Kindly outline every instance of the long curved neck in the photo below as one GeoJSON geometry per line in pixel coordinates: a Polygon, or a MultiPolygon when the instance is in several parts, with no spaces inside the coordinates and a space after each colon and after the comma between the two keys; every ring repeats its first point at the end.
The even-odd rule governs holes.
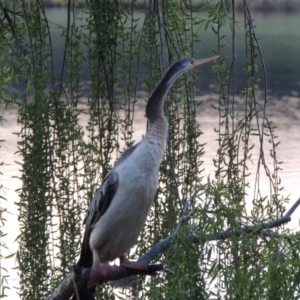
{"type": "Polygon", "coordinates": [[[167,71],[154,91],[150,97],[147,104],[146,109],[146,116],[149,121],[149,125],[147,133],[148,134],[159,136],[164,135],[167,130],[168,124],[167,120],[164,114],[164,102],[166,98],[168,92],[171,87],[176,79],[183,73],[179,71],[177,62],[172,65],[167,71]]]}
{"type": "Polygon", "coordinates": [[[177,64],[175,63],[169,68],[152,94],[149,99],[146,108],[146,116],[151,124],[153,122],[159,122],[161,118],[165,117],[164,116],[164,112],[163,108],[165,99],[168,92],[171,87],[176,79],[178,78],[181,73],[178,72],[177,68],[177,64]]]}

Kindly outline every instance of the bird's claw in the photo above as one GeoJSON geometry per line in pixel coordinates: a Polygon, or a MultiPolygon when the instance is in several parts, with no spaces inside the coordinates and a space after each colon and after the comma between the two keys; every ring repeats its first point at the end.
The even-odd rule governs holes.
{"type": "Polygon", "coordinates": [[[106,282],[111,280],[114,279],[115,276],[117,272],[116,271],[116,267],[106,264],[96,263],[98,264],[93,264],[91,272],[88,283],[88,288],[91,288],[97,285],[98,284],[106,282]]]}

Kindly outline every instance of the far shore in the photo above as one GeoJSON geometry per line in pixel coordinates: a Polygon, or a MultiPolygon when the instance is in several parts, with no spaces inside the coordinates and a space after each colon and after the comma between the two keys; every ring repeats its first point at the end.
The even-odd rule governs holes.
{"type": "MultiPolygon", "coordinates": [[[[259,11],[265,13],[279,12],[282,13],[292,13],[300,11],[300,0],[285,0],[281,1],[265,0],[264,1],[260,0],[252,0],[248,2],[248,6],[251,11],[259,11]]],[[[133,7],[138,10],[144,9],[148,5],[148,1],[142,0],[136,0],[133,5],[131,0],[122,0],[124,8],[128,8],[133,7]]],[[[44,2],[44,7],[48,8],[67,7],[67,4],[64,4],[57,0],[49,0],[44,2]]],[[[204,9],[208,7],[207,3],[203,0],[192,0],[192,6],[196,8],[204,8],[204,9]]],[[[239,12],[244,11],[244,7],[243,0],[236,0],[235,5],[235,10],[239,12]]],[[[85,0],[79,0],[77,6],[78,7],[85,7],[85,0]]],[[[231,2],[227,4],[226,10],[229,12],[232,10],[231,2]]]]}

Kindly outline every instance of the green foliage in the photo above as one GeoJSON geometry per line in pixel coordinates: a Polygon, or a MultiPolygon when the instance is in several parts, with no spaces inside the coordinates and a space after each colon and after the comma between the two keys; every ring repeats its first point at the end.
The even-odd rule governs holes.
{"type": "MultiPolygon", "coordinates": [[[[172,246],[158,258],[175,273],[165,273],[152,278],[142,279],[120,297],[150,299],[291,299],[299,295],[299,269],[297,264],[299,253],[299,237],[283,229],[277,234],[270,230],[262,230],[260,225],[282,215],[284,210],[279,173],[281,163],[277,157],[277,139],[274,125],[266,116],[266,93],[261,102],[257,99],[259,79],[256,70],[264,68],[261,50],[250,13],[245,6],[244,24],[237,24],[234,11],[228,17],[221,1],[206,1],[206,10],[193,8],[190,1],[150,1],[143,11],[137,11],[138,5],[134,0],[127,7],[119,0],[87,0],[84,9],[77,7],[77,2],[67,1],[65,25],[55,24],[48,19],[42,1],[30,1],[26,4],[18,1],[3,1],[1,31],[0,105],[6,107],[18,102],[18,121],[21,127],[19,134],[18,153],[20,157],[22,187],[19,191],[20,199],[18,203],[20,228],[18,259],[20,278],[20,295],[22,299],[43,299],[63,280],[78,257],[83,230],[81,226],[85,211],[97,187],[122,151],[134,144],[133,125],[137,100],[143,87],[148,97],[170,64],[178,58],[195,56],[195,42],[199,42],[198,31],[211,30],[215,34],[216,48],[212,50],[221,57],[213,69],[216,83],[214,91],[219,100],[214,109],[220,120],[215,129],[218,135],[218,147],[214,157],[215,175],[204,179],[202,163],[205,146],[201,141],[202,132],[197,120],[199,104],[194,89],[196,72],[192,72],[178,80],[169,95],[165,109],[170,125],[167,149],[160,171],[160,185],[147,223],[131,256],[136,258],[145,253],[151,246],[172,233],[186,201],[193,198],[193,218],[173,240],[172,246]],[[245,88],[238,97],[235,92],[235,32],[244,25],[245,40],[245,88]],[[258,146],[259,154],[254,190],[251,200],[251,207],[247,207],[249,194],[249,165],[258,146]],[[260,174],[266,175],[270,183],[270,195],[261,195],[260,174]],[[59,32],[63,47],[61,54],[53,45],[53,28],[59,32]],[[235,234],[226,239],[218,238],[219,232],[235,230],[235,234]],[[224,43],[228,27],[232,35],[231,46],[224,43]],[[266,165],[266,148],[270,151],[272,165],[266,165]],[[55,67],[56,55],[62,55],[59,70],[55,67]],[[240,228],[255,225],[255,230],[245,232],[240,228]],[[233,55],[226,59],[224,52],[229,47],[233,55]],[[16,94],[8,84],[18,84],[16,94]],[[82,122],[82,115],[88,115],[87,125],[82,122]]],[[[115,299],[117,294],[112,287],[105,285],[97,288],[98,298],[115,299]]],[[[1,210],[0,221],[4,221],[1,210]]]]}

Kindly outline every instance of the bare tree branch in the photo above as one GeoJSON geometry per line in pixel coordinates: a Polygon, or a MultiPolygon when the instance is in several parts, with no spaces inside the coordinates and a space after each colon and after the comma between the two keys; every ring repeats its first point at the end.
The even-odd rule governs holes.
{"type": "MultiPolygon", "coordinates": [[[[69,274],[51,295],[46,300],[67,300],[73,295],[75,291],[74,287],[74,283],[76,283],[76,286],[85,285],[87,284],[90,276],[91,270],[90,268],[82,268],[75,266],[73,268],[73,272],[69,274]]],[[[146,270],[142,270],[132,269],[119,266],[114,266],[116,273],[113,278],[107,278],[101,282],[104,283],[113,280],[117,280],[131,276],[136,275],[148,275],[152,276],[157,274],[158,271],[164,271],[163,265],[159,264],[157,265],[148,265],[146,270]]]]}
{"type": "MultiPolygon", "coordinates": [[[[240,233],[251,233],[255,232],[259,234],[263,233],[262,232],[266,233],[264,229],[269,229],[281,226],[282,225],[291,221],[291,217],[294,212],[298,207],[300,204],[300,197],[286,213],[285,215],[279,218],[269,222],[264,223],[251,226],[241,226],[237,229],[231,229],[218,233],[211,233],[205,234],[205,238],[203,238],[207,241],[218,240],[222,240],[227,239],[233,236],[238,236],[242,234],[240,233]]],[[[195,235],[188,235],[187,238],[190,242],[197,243],[201,239],[195,235]]],[[[272,236],[276,235],[276,233],[273,235],[272,236]]]]}
{"type": "MultiPolygon", "coordinates": [[[[129,285],[130,281],[123,281],[124,278],[135,275],[154,275],[159,271],[165,270],[162,264],[154,265],[150,265],[148,264],[166,250],[170,248],[174,237],[181,231],[184,226],[192,216],[189,211],[189,207],[193,202],[193,197],[186,201],[186,202],[176,228],[172,234],[155,245],[145,254],[138,259],[138,262],[147,265],[147,270],[139,270],[115,266],[116,270],[116,277],[108,279],[114,281],[114,285],[119,286],[129,285]]],[[[251,226],[241,226],[238,228],[231,229],[218,233],[210,233],[206,234],[201,238],[199,236],[192,234],[186,236],[185,241],[193,243],[199,243],[201,239],[202,241],[222,240],[227,239],[233,236],[239,236],[243,233],[250,233],[265,234],[275,236],[283,236],[275,233],[271,234],[265,230],[268,229],[275,228],[287,223],[291,220],[291,217],[300,204],[300,197],[285,214],[285,215],[275,220],[268,222],[251,226]]],[[[51,295],[46,300],[68,300],[74,292],[74,282],[78,285],[83,285],[87,283],[89,278],[91,269],[85,269],[74,267],[73,272],[69,274],[51,295]]]]}

